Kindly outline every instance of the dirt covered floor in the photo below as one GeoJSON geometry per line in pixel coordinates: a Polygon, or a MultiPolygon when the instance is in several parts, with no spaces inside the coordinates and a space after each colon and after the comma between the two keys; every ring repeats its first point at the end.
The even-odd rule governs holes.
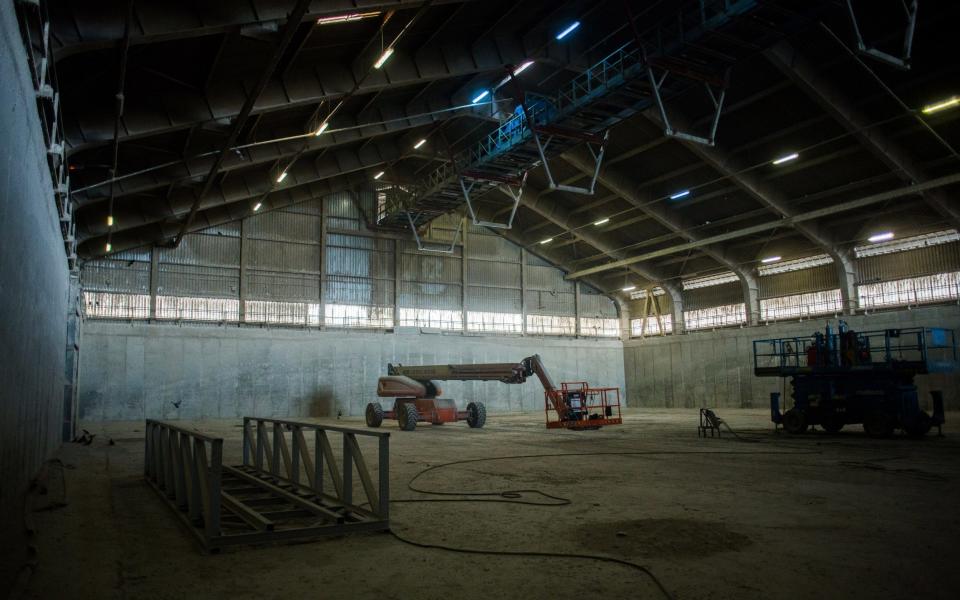
{"type": "MultiPolygon", "coordinates": [[[[949,414],[944,438],[871,440],[855,425],[835,436],[815,432],[799,438],[774,434],[764,411],[720,410],[720,414],[745,438],[698,439],[696,410],[632,410],[623,425],[590,432],[546,431],[538,415],[490,416],[486,429],[471,430],[463,423],[401,432],[390,421],[392,497],[396,500],[432,497],[408,490],[407,482],[424,468],[463,459],[498,458],[432,470],[416,482],[423,489],[461,493],[472,502],[397,502],[392,505],[392,530],[414,541],[483,550],[611,556],[645,566],[663,585],[662,591],[648,574],[631,566],[582,558],[480,555],[412,547],[385,533],[349,536],[302,544],[238,549],[203,556],[176,516],[142,479],[143,423],[84,424],[96,436],[91,445],[67,444],[60,453],[66,490],[59,490],[58,473],[50,473],[49,494],[37,502],[51,509],[34,512],[38,563],[23,595],[29,598],[520,598],[524,599],[645,598],[693,598],[960,598],[959,500],[960,496],[960,414],[949,414]],[[536,490],[571,501],[561,507],[498,503],[469,492],[536,490]]],[[[205,421],[186,424],[225,438],[225,464],[239,464],[241,450],[239,421],[205,421]]],[[[521,497],[532,502],[553,502],[531,491],[521,497]]],[[[336,424],[363,427],[362,421],[341,420],[336,424]]]]}

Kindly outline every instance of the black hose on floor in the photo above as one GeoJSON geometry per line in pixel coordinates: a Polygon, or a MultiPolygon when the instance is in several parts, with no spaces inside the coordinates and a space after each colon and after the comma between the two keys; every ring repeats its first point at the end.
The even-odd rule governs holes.
{"type": "MultiPolygon", "coordinates": [[[[673,455],[753,455],[820,454],[819,450],[804,450],[784,452],[776,451],[641,451],[554,453],[518,455],[459,460],[428,467],[415,474],[408,482],[407,487],[410,491],[429,495],[442,496],[442,498],[393,499],[390,503],[449,502],[491,502],[553,507],[571,505],[572,500],[533,489],[470,492],[430,490],[416,487],[413,482],[429,472],[448,467],[472,463],[508,460],[594,456],[673,455]],[[535,494],[552,501],[540,502],[522,499],[524,494],[535,494]],[[484,498],[467,498],[463,496],[479,496],[484,498]]],[[[520,556],[591,560],[622,565],[638,570],[651,579],[667,600],[673,600],[673,596],[651,570],[646,566],[622,559],[600,555],[530,551],[486,550],[419,542],[402,536],[391,529],[390,534],[402,543],[421,548],[441,550],[458,553],[497,556],[520,556]]]]}

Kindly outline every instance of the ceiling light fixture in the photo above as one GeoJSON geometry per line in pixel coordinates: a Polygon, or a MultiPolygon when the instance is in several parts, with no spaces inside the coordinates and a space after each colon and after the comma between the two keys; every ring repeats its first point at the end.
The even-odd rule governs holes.
{"type": "Polygon", "coordinates": [[[937,112],[960,105],[960,96],[954,96],[954,97],[932,104],[926,106],[922,108],[922,113],[929,114],[937,112]]]}
{"type": "Polygon", "coordinates": [[[770,256],[772,257],[763,258],[760,263],[767,264],[780,261],[782,257],[780,256],[770,256]]]}
{"type": "Polygon", "coordinates": [[[108,227],[112,227],[114,224],[114,218],[112,215],[108,215],[107,220],[107,225],[108,227]]]}
{"type": "Polygon", "coordinates": [[[513,71],[513,75],[516,76],[518,75],[528,68],[534,64],[534,60],[528,60],[520,65],[513,71]]]}
{"type": "Polygon", "coordinates": [[[315,132],[315,136],[319,136],[328,128],[329,124],[327,121],[324,121],[315,132]]]}
{"type": "Polygon", "coordinates": [[[553,240],[552,236],[551,238],[547,238],[539,242],[540,245],[544,245],[549,243],[553,241],[553,240]]]}
{"type": "Polygon", "coordinates": [[[287,173],[288,172],[284,171],[277,177],[276,181],[278,184],[283,182],[284,180],[287,176],[287,173]]]}
{"type": "Polygon", "coordinates": [[[414,149],[418,149],[426,143],[426,138],[424,138],[420,140],[413,146],[414,149]]]}
{"type": "Polygon", "coordinates": [[[637,286],[633,285],[629,285],[621,289],[624,292],[630,292],[635,290],[637,286]]]}
{"type": "Polygon", "coordinates": [[[112,248],[112,244],[108,242],[107,242],[105,246],[105,251],[107,252],[111,252],[112,248]]]}
{"type": "Polygon", "coordinates": [[[377,180],[381,178],[384,174],[385,172],[383,171],[381,171],[374,175],[374,179],[377,180]]]}
{"type": "Polygon", "coordinates": [[[673,200],[681,198],[689,195],[691,191],[687,190],[683,190],[683,191],[678,192],[670,196],[670,199],[673,200]]]}
{"type": "Polygon", "coordinates": [[[316,24],[319,25],[326,25],[357,21],[368,18],[376,17],[380,15],[380,11],[373,11],[375,12],[352,13],[318,18],[316,24]]]}
{"type": "Polygon", "coordinates": [[[489,90],[484,90],[484,91],[472,99],[472,104],[477,104],[489,95],[489,90]]]}
{"type": "Polygon", "coordinates": [[[556,40],[561,40],[581,25],[579,21],[575,21],[558,34],[556,36],[556,40]]]}
{"type": "Polygon", "coordinates": [[[390,58],[394,51],[392,47],[387,47],[383,52],[376,62],[373,65],[375,69],[380,69],[389,58],[390,58]]]}
{"type": "Polygon", "coordinates": [[[778,165],[797,159],[800,155],[797,153],[793,153],[780,157],[772,161],[772,165],[778,165]]]}
{"type": "Polygon", "coordinates": [[[593,223],[595,226],[599,226],[607,223],[611,220],[609,218],[605,218],[600,220],[593,223]]]}
{"type": "Polygon", "coordinates": [[[253,210],[255,212],[256,212],[262,207],[262,203],[260,202],[258,202],[254,205],[253,210]]]}
{"type": "Polygon", "coordinates": [[[894,232],[883,232],[870,236],[868,239],[869,242],[874,243],[890,240],[894,238],[894,232]]]}

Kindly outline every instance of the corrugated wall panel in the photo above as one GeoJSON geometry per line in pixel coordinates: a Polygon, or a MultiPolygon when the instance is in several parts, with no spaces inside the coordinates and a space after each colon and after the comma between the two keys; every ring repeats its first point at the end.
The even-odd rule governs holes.
{"type": "Polygon", "coordinates": [[[526,296],[526,310],[527,314],[536,314],[566,316],[575,316],[575,294],[572,292],[561,292],[537,290],[531,290],[529,289],[525,292],[526,296]]]}
{"type": "Polygon", "coordinates": [[[248,271],[247,294],[248,299],[264,299],[284,301],[318,301],[320,296],[320,281],[317,275],[252,271],[248,271]]]}
{"type": "Polygon", "coordinates": [[[420,283],[403,281],[400,286],[400,296],[398,302],[401,307],[410,308],[425,308],[459,310],[461,306],[461,286],[456,284],[434,283],[420,283]]]}
{"type": "Polygon", "coordinates": [[[467,258],[485,258],[505,262],[519,263],[521,255],[521,248],[498,236],[479,234],[470,234],[468,238],[467,247],[467,258]]]}
{"type": "Polygon", "coordinates": [[[901,252],[860,258],[857,262],[859,273],[859,283],[879,282],[960,270],[960,243],[955,242],[901,252]]]}
{"type": "Polygon", "coordinates": [[[394,282],[390,280],[374,279],[338,275],[328,276],[325,282],[325,302],[329,304],[363,305],[374,306],[392,306],[394,282]]]}
{"type": "Polygon", "coordinates": [[[268,270],[303,273],[319,273],[321,262],[321,253],[319,245],[296,243],[291,243],[253,239],[245,240],[247,247],[248,267],[268,270]]]}
{"type": "Polygon", "coordinates": [[[401,257],[401,280],[405,281],[429,283],[461,283],[461,258],[436,255],[427,255],[419,254],[415,255],[404,253],[401,257]]]}
{"type": "Polygon", "coordinates": [[[482,312],[521,313],[522,309],[521,289],[505,289],[467,285],[467,310],[482,312]]]}
{"type": "Polygon", "coordinates": [[[839,287],[837,268],[831,264],[818,267],[759,277],[759,294],[762,299],[835,289],[839,287]]]}
{"type": "Polygon", "coordinates": [[[559,292],[568,293],[573,293],[574,289],[574,282],[565,280],[563,272],[555,268],[547,266],[532,266],[528,265],[525,269],[525,286],[527,289],[559,292]]]}
{"type": "Polygon", "coordinates": [[[736,282],[719,285],[706,287],[683,291],[684,310],[686,311],[740,303],[744,301],[741,284],[736,282]]]}
{"type": "Polygon", "coordinates": [[[164,264],[172,264],[206,266],[239,267],[240,240],[234,237],[200,234],[195,234],[184,237],[179,247],[171,249],[167,248],[160,248],[159,263],[164,264]]]}
{"type": "Polygon", "coordinates": [[[238,297],[239,281],[239,269],[190,265],[168,264],[159,264],[158,295],[210,297],[233,298],[238,297]]]}
{"type": "Polygon", "coordinates": [[[468,284],[512,288],[519,288],[521,283],[521,269],[519,264],[498,262],[482,260],[474,260],[468,259],[466,263],[466,278],[468,284]]]}
{"type": "Polygon", "coordinates": [[[275,211],[249,218],[245,225],[247,237],[256,239],[315,243],[319,243],[321,235],[321,221],[320,216],[279,211],[275,211]]]}
{"type": "Polygon", "coordinates": [[[103,259],[86,263],[83,268],[81,278],[83,288],[88,291],[94,291],[144,294],[149,292],[150,262],[127,261],[103,259]]]}
{"type": "Polygon", "coordinates": [[[617,311],[616,306],[612,299],[602,295],[585,292],[582,285],[580,303],[581,317],[606,317],[608,318],[617,317],[617,311]]]}

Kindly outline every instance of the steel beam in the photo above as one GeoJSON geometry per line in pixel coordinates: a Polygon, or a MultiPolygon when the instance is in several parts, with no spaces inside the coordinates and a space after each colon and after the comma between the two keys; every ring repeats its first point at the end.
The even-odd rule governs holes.
{"type": "MultiPolygon", "coordinates": [[[[335,127],[323,135],[290,141],[286,140],[243,148],[240,153],[228,152],[221,166],[220,172],[232,172],[287,161],[299,153],[310,153],[338,147],[362,140],[376,140],[381,136],[405,132],[417,127],[453,118],[461,114],[453,112],[429,114],[438,110],[446,110],[454,107],[449,98],[436,96],[410,108],[395,103],[376,107],[360,115],[342,115],[336,119],[335,127]]],[[[193,181],[207,173],[215,160],[216,150],[181,161],[174,161],[159,169],[131,174],[115,182],[116,197],[148,193],[170,184],[193,181]]],[[[100,185],[92,184],[74,191],[73,196],[81,208],[108,198],[110,186],[106,181],[100,185]]],[[[268,139],[278,139],[289,135],[291,131],[279,131],[264,137],[268,139]]]]}
{"type": "Polygon", "coordinates": [[[298,0],[288,17],[272,55],[263,69],[257,82],[247,96],[239,113],[233,120],[226,140],[217,154],[203,183],[202,187],[173,242],[173,246],[177,247],[191,226],[201,202],[211,190],[225,157],[230,149],[235,145],[240,134],[257,101],[272,78],[273,74],[310,6],[311,0],[298,0]]]}
{"type": "MultiPolygon", "coordinates": [[[[627,254],[601,235],[583,227],[578,227],[583,224],[575,220],[568,211],[557,203],[546,200],[544,192],[527,194],[521,200],[521,205],[580,239],[609,257],[618,260],[626,258],[627,254]]],[[[673,318],[679,331],[683,331],[683,306],[682,289],[665,274],[652,267],[634,264],[629,266],[629,270],[643,278],[649,283],[661,286],[669,295],[673,304],[673,318]]]]}
{"type": "MultiPolygon", "coordinates": [[[[539,245],[537,241],[523,235],[516,229],[489,229],[494,233],[516,245],[526,249],[530,253],[541,258],[566,273],[570,273],[571,269],[563,256],[552,250],[539,245]]],[[[623,299],[618,296],[617,290],[610,290],[601,279],[589,275],[580,279],[609,297],[621,308],[626,309],[626,304],[623,299]]],[[[577,316],[577,328],[579,331],[579,310],[577,316]]]]}
{"type": "MultiPolygon", "coordinates": [[[[684,146],[693,153],[702,161],[727,178],[766,209],[782,218],[789,218],[797,213],[791,206],[788,197],[766,181],[754,171],[747,169],[747,165],[738,163],[732,155],[717,147],[694,143],[684,142],[684,146]]],[[[833,258],[836,267],[845,314],[853,314],[856,308],[857,298],[855,287],[857,280],[856,262],[850,250],[846,248],[828,232],[813,222],[796,224],[794,229],[833,258]]],[[[644,113],[653,123],[658,123],[658,117],[649,111],[644,113]]],[[[675,121],[686,124],[683,118],[675,115],[675,121]]]]}
{"type": "MultiPolygon", "coordinates": [[[[498,36],[489,39],[439,44],[411,53],[398,46],[387,65],[364,79],[354,95],[371,93],[488,71],[501,72],[506,66],[520,63],[528,58],[527,41],[517,36],[498,36]]],[[[120,133],[120,140],[124,141],[176,131],[198,124],[218,122],[225,119],[235,119],[250,96],[240,81],[243,73],[230,75],[222,73],[217,75],[209,93],[179,89],[167,96],[161,93],[150,106],[131,106],[120,133]],[[161,107],[174,105],[178,110],[169,113],[161,107]]],[[[330,62],[330,64],[294,64],[283,81],[272,80],[267,84],[252,110],[253,114],[286,110],[299,107],[314,107],[321,102],[338,100],[352,91],[356,84],[350,69],[330,62]]],[[[82,111],[78,103],[73,104],[74,117],[66,123],[65,135],[70,153],[106,145],[112,140],[112,120],[99,109],[99,98],[92,97],[85,100],[90,110],[82,111]]],[[[454,101],[468,103],[470,98],[457,96],[454,101]]]]}
{"type": "MultiPolygon", "coordinates": [[[[399,158],[404,155],[396,144],[382,143],[359,152],[344,149],[328,153],[321,158],[300,161],[288,171],[288,175],[281,186],[275,186],[268,169],[240,173],[216,185],[210,193],[199,202],[198,209],[208,210],[218,206],[246,202],[248,213],[255,199],[267,194],[278,194],[293,188],[317,184],[325,179],[352,174],[351,181],[369,182],[369,177],[363,171],[399,158]]],[[[166,202],[155,198],[140,202],[128,201],[115,208],[113,232],[117,234],[129,229],[159,222],[182,218],[196,202],[198,197],[192,188],[173,188],[166,202]]],[[[100,204],[90,207],[78,216],[78,239],[84,242],[107,232],[105,206],[100,204]]],[[[115,250],[120,248],[114,243],[115,250]]]]}
{"type": "MultiPolygon", "coordinates": [[[[132,44],[136,45],[181,40],[239,31],[243,28],[259,25],[270,25],[286,20],[290,5],[289,0],[250,0],[240,3],[232,3],[228,10],[222,10],[217,3],[201,2],[171,2],[164,0],[137,0],[137,27],[132,36],[132,44]]],[[[64,0],[54,0],[50,12],[53,17],[56,34],[53,38],[54,55],[58,61],[70,56],[115,46],[121,36],[123,16],[94,4],[64,0]]],[[[365,12],[410,9],[423,5],[423,0],[315,0],[301,20],[308,22],[319,18],[351,13],[361,10],[365,12]]],[[[433,5],[458,4],[465,0],[435,0],[433,5]]]]}
{"type": "MultiPolygon", "coordinates": [[[[771,63],[782,71],[801,89],[838,122],[858,139],[864,147],[894,172],[906,183],[921,183],[929,181],[931,177],[911,155],[909,150],[883,133],[866,114],[857,109],[852,100],[838,87],[821,73],[788,42],[781,42],[766,50],[764,54],[771,63]]],[[[955,227],[960,229],[960,204],[941,189],[931,189],[923,194],[928,204],[955,227]]]]}
{"type": "Polygon", "coordinates": [[[826,217],[921,193],[931,189],[960,184],[960,173],[954,173],[925,182],[870,195],[854,200],[835,204],[796,215],[792,217],[774,220],[756,225],[653,251],[623,260],[576,271],[567,277],[573,279],[619,268],[632,264],[639,263],[705,246],[729,241],[787,227],[792,227],[799,223],[809,222],[826,217]]]}
{"type": "MultiPolygon", "coordinates": [[[[609,166],[600,173],[600,183],[642,212],[648,215],[665,227],[693,243],[702,239],[702,235],[693,231],[695,224],[670,211],[664,202],[655,202],[656,198],[644,195],[639,190],[639,184],[619,168],[609,166]]],[[[735,258],[731,256],[728,249],[722,246],[704,247],[704,252],[719,263],[737,275],[741,284],[749,325],[759,323],[759,294],[757,278],[751,270],[743,268],[735,258]]],[[[574,150],[563,155],[564,160],[586,174],[592,173],[593,161],[580,150],[574,150]]]]}

